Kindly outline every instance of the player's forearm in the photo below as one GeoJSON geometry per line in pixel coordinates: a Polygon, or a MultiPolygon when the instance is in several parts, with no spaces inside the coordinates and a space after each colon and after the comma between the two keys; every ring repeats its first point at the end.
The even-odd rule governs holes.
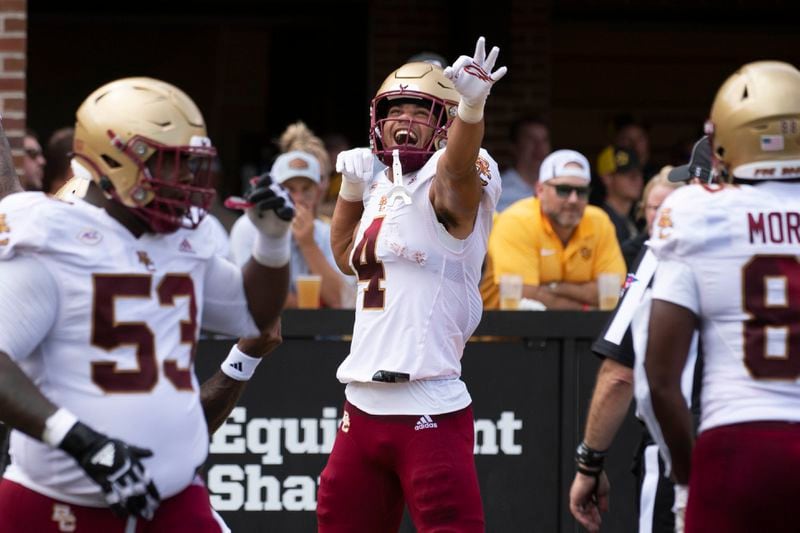
{"type": "Polygon", "coordinates": [[[363,202],[351,202],[339,197],[333,214],[331,226],[331,245],[334,257],[339,268],[345,274],[352,275],[353,273],[349,263],[349,258],[352,248],[356,229],[363,213],[363,202]]]}
{"type": "Polygon", "coordinates": [[[41,440],[45,427],[46,421],[58,408],[44,396],[28,377],[6,353],[0,351],[0,420],[6,424],[36,439],[41,440]]]}
{"type": "Polygon", "coordinates": [[[312,242],[307,245],[301,245],[300,250],[311,272],[311,273],[321,275],[321,287],[320,289],[322,301],[329,307],[338,309],[341,305],[341,294],[342,278],[340,274],[330,266],[325,256],[315,242],[312,242]]]}
{"type": "Polygon", "coordinates": [[[209,435],[213,433],[227,418],[238,402],[246,386],[249,375],[246,371],[254,372],[259,363],[258,358],[262,358],[275,350],[282,342],[280,319],[276,319],[259,337],[239,339],[236,345],[216,373],[201,386],[200,394],[201,402],[209,429],[209,435]],[[249,358],[248,369],[237,369],[239,379],[235,379],[223,372],[222,368],[228,365],[236,366],[237,353],[249,358]]]}
{"type": "Polygon", "coordinates": [[[686,363],[693,335],[697,325],[697,317],[688,309],[670,302],[655,298],[652,303],[648,331],[648,341],[644,364],[649,386],[653,410],[671,455],[673,476],[679,484],[688,484],[691,452],[693,443],[692,418],[681,390],[682,373],[686,363]]]}
{"type": "Polygon", "coordinates": [[[610,359],[605,359],[598,372],[597,380],[589,409],[584,437],[584,442],[590,447],[597,450],[607,450],[611,445],[615,436],[627,414],[633,397],[633,370],[610,359]]]}
{"type": "Polygon", "coordinates": [[[3,127],[2,120],[0,120],[0,199],[12,193],[23,191],[15,169],[11,152],[10,146],[3,127]]]}
{"type": "Polygon", "coordinates": [[[691,455],[694,443],[692,428],[692,417],[680,389],[681,384],[677,383],[668,389],[651,386],[651,399],[653,410],[672,458],[672,476],[678,484],[688,484],[690,469],[691,455]]]}
{"type": "Polygon", "coordinates": [[[237,404],[248,382],[235,380],[225,375],[222,371],[218,370],[212,377],[202,384],[200,392],[201,402],[208,427],[209,435],[211,435],[223,424],[237,404]]]}
{"type": "Polygon", "coordinates": [[[289,268],[288,264],[282,267],[274,268],[262,265],[252,258],[242,269],[244,287],[250,313],[259,329],[265,330],[279,318],[288,291],[289,275],[289,268]]]}
{"type": "Polygon", "coordinates": [[[442,170],[453,180],[473,180],[477,178],[475,165],[483,138],[484,132],[484,120],[471,124],[463,121],[457,117],[448,131],[448,143],[437,167],[437,176],[439,176],[442,170]]]}

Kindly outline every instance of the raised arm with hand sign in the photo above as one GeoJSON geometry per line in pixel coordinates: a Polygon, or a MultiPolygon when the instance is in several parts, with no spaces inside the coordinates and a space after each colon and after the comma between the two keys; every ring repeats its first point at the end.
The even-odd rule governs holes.
{"type": "Polygon", "coordinates": [[[484,105],[493,84],[501,79],[507,72],[507,67],[503,66],[492,72],[499,54],[499,48],[494,46],[487,57],[485,50],[485,37],[480,37],[477,42],[473,58],[462,54],[453,65],[445,68],[444,74],[448,79],[452,80],[456,90],[461,96],[458,109],[459,117],[467,123],[478,123],[483,117],[483,111],[484,105]]]}

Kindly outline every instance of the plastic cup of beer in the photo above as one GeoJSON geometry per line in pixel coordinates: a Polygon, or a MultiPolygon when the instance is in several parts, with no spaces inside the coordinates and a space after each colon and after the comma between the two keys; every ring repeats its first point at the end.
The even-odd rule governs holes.
{"type": "Polygon", "coordinates": [[[597,279],[599,306],[599,310],[613,310],[616,306],[619,298],[621,287],[621,279],[619,274],[615,273],[600,273],[597,279]]]}
{"type": "Polygon", "coordinates": [[[320,305],[321,276],[314,274],[306,274],[304,275],[298,275],[295,280],[297,292],[297,300],[298,308],[303,309],[319,309],[320,305]]]}
{"type": "Polygon", "coordinates": [[[517,310],[522,297],[523,279],[521,275],[515,274],[502,274],[500,277],[499,289],[500,293],[500,310],[517,310]]]}

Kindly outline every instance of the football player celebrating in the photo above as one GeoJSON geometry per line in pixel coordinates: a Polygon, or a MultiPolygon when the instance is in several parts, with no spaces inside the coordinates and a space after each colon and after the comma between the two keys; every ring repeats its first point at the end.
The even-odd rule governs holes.
{"type": "Polygon", "coordinates": [[[18,532],[51,530],[132,531],[138,516],[150,520],[153,531],[220,531],[204,487],[195,480],[197,468],[206,461],[209,427],[222,421],[258,362],[235,348],[202,396],[192,364],[201,321],[206,329],[244,337],[274,338],[277,319],[287,291],[291,202],[281,190],[264,178],[249,196],[249,213],[259,231],[251,260],[240,270],[217,255],[205,214],[214,193],[209,177],[214,152],[200,111],[186,94],[170,84],[148,78],[125,78],[100,87],[86,99],[77,112],[74,157],[93,177],[84,199],[74,197],[67,202],[34,192],[11,194],[0,203],[0,418],[13,428],[10,465],[0,485],[0,530],[18,532]]]}
{"type": "Polygon", "coordinates": [[[800,71],[791,65],[773,60],[746,64],[723,83],[714,100],[707,129],[718,170],[731,178],[734,184],[717,186],[690,185],[670,195],[660,209],[650,244],[659,260],[655,276],[645,367],[654,411],[671,455],[673,476],[678,484],[688,486],[685,532],[797,531],[793,519],[800,480],[800,394],[800,174],[800,71]],[[704,358],[700,424],[696,445],[692,437],[692,420],[681,390],[681,376],[694,328],[699,328],[704,358]]]}
{"type": "Polygon", "coordinates": [[[358,276],[359,290],[351,352],[338,369],[337,378],[347,384],[343,421],[320,482],[317,512],[320,532],[365,532],[398,531],[405,500],[416,527],[423,532],[444,528],[463,532],[484,531],[484,520],[473,454],[474,429],[470,397],[460,376],[463,347],[480,320],[482,308],[478,285],[493,213],[500,192],[499,173],[495,162],[480,146],[484,131],[483,108],[492,85],[506,73],[505,66],[493,71],[499,51],[495,46],[487,56],[483,37],[478,40],[474,57],[462,56],[444,71],[428,63],[408,63],[390,74],[371,103],[371,149],[361,148],[340,153],[336,167],[344,176],[331,227],[333,253],[342,272],[358,276]]]}

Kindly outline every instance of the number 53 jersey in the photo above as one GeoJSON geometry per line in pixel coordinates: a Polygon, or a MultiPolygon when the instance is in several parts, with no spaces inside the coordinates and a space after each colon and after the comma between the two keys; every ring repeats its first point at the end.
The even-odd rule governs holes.
{"type": "Polygon", "coordinates": [[[649,243],[660,260],[654,281],[653,298],[672,302],[691,310],[699,317],[703,344],[704,368],[701,404],[701,431],[718,426],[758,420],[800,421],[800,247],[800,185],[771,181],[756,185],[690,186],[678,190],[668,197],[657,216],[649,243]]]}
{"type": "Polygon", "coordinates": [[[482,304],[478,287],[494,210],[500,191],[500,179],[496,164],[485,150],[480,151],[476,166],[483,188],[483,193],[472,233],[463,241],[452,237],[437,219],[429,194],[442,148],[420,170],[402,176],[411,201],[408,205],[400,198],[392,199],[393,184],[382,167],[376,171],[365,192],[363,214],[355,236],[351,264],[359,282],[355,324],[350,354],[338,368],[337,377],[342,382],[369,382],[378,370],[407,374],[411,380],[457,378],[460,374],[464,345],[481,320],[482,304]]]}
{"type": "MultiPolygon", "coordinates": [[[[192,361],[201,322],[205,328],[239,336],[252,336],[259,333],[247,309],[240,270],[217,255],[211,226],[206,220],[195,230],[181,230],[168,235],[143,234],[138,239],[100,208],[79,200],[69,204],[38,193],[17,193],[0,202],[0,349],[12,358],[50,400],[74,413],[79,419],[105,434],[153,451],[154,457],[144,460],[163,498],[174,495],[190,484],[196,470],[206,459],[208,435],[192,361]]],[[[105,506],[98,486],[86,477],[71,456],[15,431],[11,443],[12,463],[5,476],[45,495],[79,505],[105,506]]]]}

